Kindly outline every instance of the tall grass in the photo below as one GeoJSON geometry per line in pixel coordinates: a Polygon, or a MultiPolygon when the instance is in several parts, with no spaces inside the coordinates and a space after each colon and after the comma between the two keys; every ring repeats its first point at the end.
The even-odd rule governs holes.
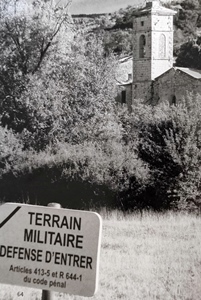
{"type": "MultiPolygon", "coordinates": [[[[102,244],[100,264],[100,272],[99,289],[96,295],[90,299],[103,300],[121,299],[134,300],[154,300],[161,299],[168,300],[172,299],[181,300],[197,300],[201,298],[201,218],[193,215],[188,215],[168,213],[163,215],[146,213],[142,215],[136,214],[125,215],[117,211],[109,212],[103,210],[99,213],[103,216],[103,229],[102,244]]],[[[40,291],[5,285],[0,285],[0,300],[18,299],[25,300],[36,300],[40,299],[40,291]],[[19,291],[23,291],[23,297],[16,296],[19,291]]],[[[55,300],[76,300],[87,299],[83,297],[55,294],[55,300]]]]}

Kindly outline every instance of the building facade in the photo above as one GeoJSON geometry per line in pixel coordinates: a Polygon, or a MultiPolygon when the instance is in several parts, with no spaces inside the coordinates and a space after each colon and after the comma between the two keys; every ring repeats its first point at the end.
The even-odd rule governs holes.
{"type": "Polygon", "coordinates": [[[121,83],[121,94],[124,98],[122,102],[126,102],[129,106],[132,105],[133,99],[143,99],[145,102],[155,104],[166,100],[171,103],[175,103],[184,97],[189,92],[201,93],[201,73],[199,70],[195,70],[184,68],[173,67],[173,18],[176,12],[161,6],[159,2],[155,0],[151,2],[147,2],[145,7],[139,10],[134,14],[133,27],[133,58],[132,81],[124,82],[121,83]]]}
{"type": "Polygon", "coordinates": [[[158,1],[147,2],[146,6],[135,13],[133,23],[133,93],[132,97],[137,99],[140,98],[147,100],[152,96],[152,84],[153,80],[170,69],[173,65],[173,17],[175,13],[174,11],[161,7],[158,1]]]}

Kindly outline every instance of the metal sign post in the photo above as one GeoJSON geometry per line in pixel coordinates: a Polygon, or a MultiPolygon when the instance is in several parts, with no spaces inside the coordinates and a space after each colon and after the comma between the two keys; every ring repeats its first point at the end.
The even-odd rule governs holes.
{"type": "Polygon", "coordinates": [[[42,290],[42,296],[41,300],[55,300],[54,296],[54,292],[45,290],[42,290]]]}

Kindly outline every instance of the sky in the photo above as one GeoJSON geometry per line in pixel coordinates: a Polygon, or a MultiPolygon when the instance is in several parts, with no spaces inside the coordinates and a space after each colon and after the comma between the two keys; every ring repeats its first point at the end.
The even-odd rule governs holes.
{"type": "Polygon", "coordinates": [[[144,0],[72,0],[70,11],[71,14],[81,14],[100,13],[107,13],[116,11],[120,9],[120,8],[124,8],[128,6],[129,5],[135,6],[136,5],[140,5],[146,1],[144,0]]]}

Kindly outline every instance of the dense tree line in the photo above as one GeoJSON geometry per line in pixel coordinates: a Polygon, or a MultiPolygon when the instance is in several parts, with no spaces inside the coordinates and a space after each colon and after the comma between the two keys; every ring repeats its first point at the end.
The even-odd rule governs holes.
{"type": "Polygon", "coordinates": [[[155,107],[146,105],[137,99],[131,111],[115,102],[116,87],[115,76],[117,68],[117,59],[113,53],[105,54],[103,39],[97,38],[96,34],[78,31],[74,26],[66,8],[52,6],[52,2],[34,1],[32,5],[26,2],[13,0],[4,3],[0,8],[0,20],[1,24],[0,37],[1,42],[0,66],[0,179],[1,201],[27,201],[43,203],[52,200],[62,202],[63,206],[78,208],[100,206],[117,207],[124,210],[147,209],[163,210],[168,209],[183,209],[196,207],[191,200],[198,199],[200,191],[200,134],[201,116],[199,95],[190,95],[184,102],[174,106],[165,103],[155,107]]]}

